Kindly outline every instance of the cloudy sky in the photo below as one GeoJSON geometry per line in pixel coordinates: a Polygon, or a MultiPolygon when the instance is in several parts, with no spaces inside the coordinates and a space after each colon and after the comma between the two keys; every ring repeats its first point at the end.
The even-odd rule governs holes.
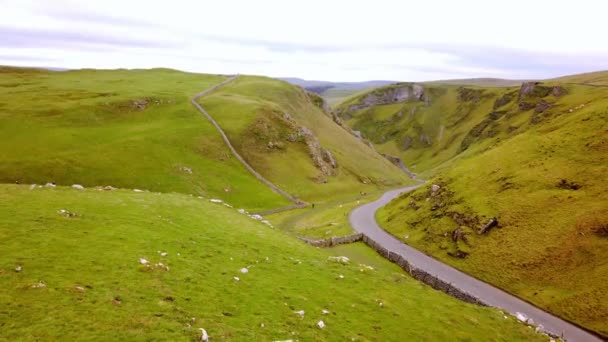
{"type": "Polygon", "coordinates": [[[136,68],[167,67],[190,71],[213,73],[239,73],[338,81],[356,81],[376,79],[414,81],[471,77],[544,78],[575,73],[608,69],[607,4],[600,0],[531,0],[487,1],[458,0],[393,1],[385,0],[364,1],[318,0],[293,1],[239,0],[205,1],[172,0],[156,1],[121,0],[87,1],[65,0],[0,0],[0,64],[70,68],[136,68]]]}

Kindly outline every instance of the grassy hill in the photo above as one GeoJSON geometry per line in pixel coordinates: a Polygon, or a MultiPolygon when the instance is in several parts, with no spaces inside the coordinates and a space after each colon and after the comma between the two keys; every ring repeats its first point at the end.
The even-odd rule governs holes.
{"type": "MultiPolygon", "coordinates": [[[[373,93],[363,94],[340,106],[341,115],[349,125],[374,142],[379,151],[401,157],[408,166],[430,179],[429,185],[395,200],[378,214],[385,228],[407,243],[475,276],[501,287],[554,313],[607,336],[608,266],[608,196],[605,192],[608,167],[608,87],[599,86],[608,74],[603,72],[550,80],[540,84],[526,83],[522,87],[492,88],[440,85],[423,85],[424,95],[394,102],[395,87],[376,89],[373,93]],[[478,233],[492,218],[496,218],[499,226],[482,235],[478,233]],[[435,193],[431,187],[432,183],[441,187],[435,193]],[[364,106],[371,99],[377,103],[364,106]]],[[[414,84],[401,84],[410,90],[411,96],[414,84]]]]}
{"type": "Polygon", "coordinates": [[[407,181],[404,174],[363,142],[335,123],[331,117],[312,101],[311,96],[304,91],[285,82],[264,77],[242,76],[235,81],[200,99],[200,103],[215,120],[222,126],[240,154],[257,170],[275,184],[292,194],[308,201],[321,202],[339,197],[376,190],[380,187],[394,186],[407,181]],[[332,159],[336,161],[336,167],[332,166],[324,151],[329,151],[332,159]]]}
{"type": "MultiPolygon", "coordinates": [[[[164,192],[177,192],[216,197],[253,211],[286,206],[288,202],[258,181],[232,156],[215,130],[189,102],[191,96],[224,80],[223,76],[186,73],[167,69],[139,70],[80,70],[59,72],[3,67],[0,71],[0,161],[0,182],[79,184],[87,186],[108,185],[124,188],[138,188],[164,192]]],[[[211,113],[226,129],[233,141],[262,174],[306,200],[315,200],[348,190],[355,193],[361,189],[395,185],[404,181],[403,175],[374,152],[333,123],[299,88],[272,79],[243,76],[234,84],[200,101],[213,107],[211,113]],[[274,153],[260,134],[265,129],[293,130],[301,126],[300,121],[308,126],[323,148],[332,152],[338,164],[333,176],[322,176],[308,152],[306,143],[301,136],[293,143],[277,139],[285,136],[273,136],[278,152],[274,153]],[[291,123],[283,119],[283,109],[295,119],[291,123]]]]}
{"type": "Polygon", "coordinates": [[[285,340],[391,340],[396,336],[413,340],[482,340],[487,341],[546,340],[512,318],[505,319],[498,310],[465,304],[419,283],[365,247],[356,245],[327,250],[316,249],[220,204],[181,194],[139,193],[128,190],[100,191],[93,189],[79,190],[61,187],[31,189],[25,185],[0,185],[0,235],[2,242],[0,267],[0,340],[93,340],[104,339],[127,340],[200,340],[199,328],[205,328],[213,341],[285,340]],[[348,255],[352,261],[344,265],[327,259],[337,255],[348,255]],[[323,330],[316,327],[320,319],[327,325],[323,330]],[[148,260],[148,266],[141,263],[140,258],[148,260]],[[304,309],[304,316],[293,313],[304,309]]]}

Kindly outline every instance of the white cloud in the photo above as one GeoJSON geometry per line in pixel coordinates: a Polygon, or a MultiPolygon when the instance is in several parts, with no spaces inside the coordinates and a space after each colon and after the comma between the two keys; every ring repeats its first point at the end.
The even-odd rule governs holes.
{"type": "Polygon", "coordinates": [[[220,73],[249,73],[276,76],[294,76],[312,79],[347,80],[381,79],[410,80],[484,76],[534,78],[608,68],[608,45],[604,44],[604,15],[608,6],[601,1],[579,0],[575,4],[557,1],[521,1],[497,2],[436,0],[413,2],[378,0],[374,2],[309,0],[304,2],[278,1],[196,1],[174,0],[170,2],[109,0],[84,2],[71,0],[42,1],[23,0],[2,2],[3,14],[0,23],[0,64],[32,64],[33,59],[49,58],[48,65],[41,61],[37,64],[59,67],[135,68],[163,66],[193,71],[220,73]]]}

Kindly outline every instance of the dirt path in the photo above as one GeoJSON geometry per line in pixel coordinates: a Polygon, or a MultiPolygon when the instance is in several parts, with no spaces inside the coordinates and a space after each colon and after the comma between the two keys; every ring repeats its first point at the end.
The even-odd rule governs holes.
{"type": "Polygon", "coordinates": [[[191,102],[208,121],[215,127],[222,137],[225,143],[228,147],[235,158],[237,158],[245,168],[259,180],[268,186],[274,191],[295,204],[296,205],[283,208],[274,209],[271,211],[276,212],[297,208],[306,207],[305,203],[295,198],[275,185],[260,174],[248,163],[245,160],[236,150],[231,143],[227,135],[219,125],[204,109],[197,101],[200,97],[204,96],[225,85],[237,79],[238,75],[230,77],[222,82],[211,87],[193,96],[191,102]]]}
{"type": "Polygon", "coordinates": [[[542,310],[529,303],[451,267],[405,244],[382,229],[376,222],[375,215],[377,210],[404,192],[412,191],[423,184],[387,192],[378,200],[361,206],[352,211],[349,218],[352,226],[355,230],[368,236],[385,248],[392,252],[399,254],[415,267],[420,268],[455,287],[472,295],[485,304],[505,310],[514,315],[519,312],[534,320],[535,325],[543,324],[545,330],[557,335],[561,335],[569,341],[602,341],[601,339],[583,329],[542,310]]]}

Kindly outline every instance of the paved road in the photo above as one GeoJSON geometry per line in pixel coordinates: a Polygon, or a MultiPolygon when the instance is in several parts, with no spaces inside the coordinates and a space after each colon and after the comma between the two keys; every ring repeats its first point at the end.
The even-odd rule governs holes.
{"type": "Polygon", "coordinates": [[[517,312],[523,313],[534,321],[536,325],[542,324],[546,330],[558,335],[562,334],[569,341],[602,341],[600,338],[576,326],[546,312],[516,297],[453,268],[403,243],[379,227],[375,219],[375,212],[380,208],[402,193],[414,190],[423,185],[419,185],[387,192],[378,200],[361,206],[352,211],[349,218],[352,226],[357,231],[365,234],[390,251],[400,254],[412,264],[466,292],[473,295],[486,304],[495,307],[503,309],[513,314],[517,312]]]}

